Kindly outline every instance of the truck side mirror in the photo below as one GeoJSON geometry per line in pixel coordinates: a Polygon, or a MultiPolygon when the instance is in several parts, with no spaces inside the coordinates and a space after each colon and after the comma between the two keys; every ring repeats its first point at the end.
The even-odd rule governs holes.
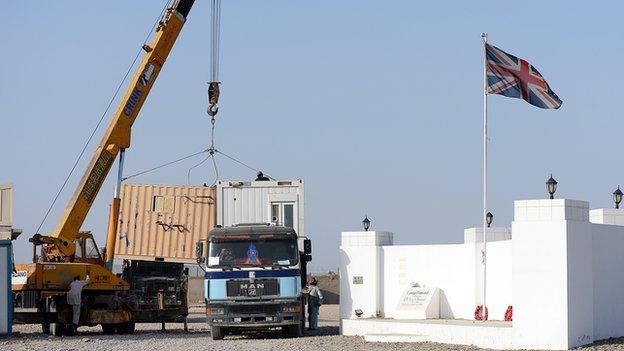
{"type": "Polygon", "coordinates": [[[196,260],[198,264],[201,264],[205,262],[204,251],[204,242],[202,241],[196,243],[196,260]]]}
{"type": "Polygon", "coordinates": [[[312,247],[311,240],[309,239],[304,239],[304,252],[307,256],[308,255],[312,253],[312,247]]]}

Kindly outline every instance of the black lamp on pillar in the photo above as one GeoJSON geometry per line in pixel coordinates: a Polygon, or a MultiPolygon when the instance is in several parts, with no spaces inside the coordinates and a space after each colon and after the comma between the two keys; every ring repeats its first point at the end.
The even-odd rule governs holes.
{"type": "Polygon", "coordinates": [[[371,222],[367,217],[366,215],[365,218],[362,222],[364,230],[367,231],[369,230],[370,226],[370,222],[371,222]]]}
{"type": "Polygon", "coordinates": [[[548,192],[550,196],[550,199],[554,199],[554,195],[556,191],[558,182],[552,177],[552,173],[550,176],[550,177],[546,183],[548,192]]]}
{"type": "Polygon", "coordinates": [[[619,204],[621,203],[623,195],[622,190],[621,192],[619,185],[616,190],[613,193],[613,199],[615,203],[615,208],[618,209],[619,209],[619,204]]]}

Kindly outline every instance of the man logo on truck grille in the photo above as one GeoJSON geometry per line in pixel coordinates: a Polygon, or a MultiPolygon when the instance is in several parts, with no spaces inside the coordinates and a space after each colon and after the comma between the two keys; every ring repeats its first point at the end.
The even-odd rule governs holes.
{"type": "Polygon", "coordinates": [[[240,284],[240,289],[241,295],[253,297],[258,296],[258,290],[262,289],[263,291],[264,287],[264,283],[256,283],[258,284],[251,283],[249,284],[243,283],[240,284]]]}

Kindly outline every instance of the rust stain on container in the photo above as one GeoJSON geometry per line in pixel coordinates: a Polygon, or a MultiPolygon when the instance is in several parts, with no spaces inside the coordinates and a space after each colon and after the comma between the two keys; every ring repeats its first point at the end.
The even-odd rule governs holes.
{"type": "Polygon", "coordinates": [[[116,237],[115,258],[124,259],[154,260],[161,259],[168,262],[195,263],[195,243],[206,236],[216,223],[216,189],[212,187],[178,186],[138,184],[124,184],[122,188],[119,229],[116,237]]]}

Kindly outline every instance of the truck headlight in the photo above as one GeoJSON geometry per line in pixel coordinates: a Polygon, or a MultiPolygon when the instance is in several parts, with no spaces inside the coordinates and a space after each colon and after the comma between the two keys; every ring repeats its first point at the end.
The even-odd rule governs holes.
{"type": "Polygon", "coordinates": [[[301,305],[297,304],[295,305],[283,305],[282,308],[282,312],[289,313],[296,313],[301,312],[301,305]]]}
{"type": "Polygon", "coordinates": [[[206,308],[206,314],[207,316],[218,315],[224,315],[225,313],[225,309],[223,308],[206,308]]]}

